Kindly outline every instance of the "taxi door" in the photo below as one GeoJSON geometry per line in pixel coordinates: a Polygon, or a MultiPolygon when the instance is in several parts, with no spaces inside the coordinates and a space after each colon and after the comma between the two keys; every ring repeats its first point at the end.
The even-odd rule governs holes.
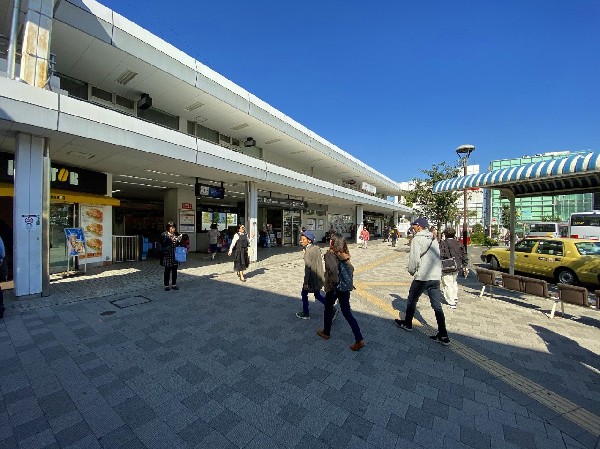
{"type": "Polygon", "coordinates": [[[538,240],[534,239],[526,239],[519,242],[515,245],[515,270],[518,271],[528,272],[530,268],[531,264],[530,260],[535,256],[532,252],[538,240]]]}
{"type": "Polygon", "coordinates": [[[559,240],[541,240],[538,244],[533,253],[530,261],[531,265],[531,273],[546,277],[553,277],[554,270],[560,265],[565,254],[564,243],[559,240]]]}

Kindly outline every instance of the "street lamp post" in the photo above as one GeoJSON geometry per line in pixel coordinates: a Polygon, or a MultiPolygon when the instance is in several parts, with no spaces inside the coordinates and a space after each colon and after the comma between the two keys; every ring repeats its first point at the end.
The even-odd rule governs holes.
{"type": "MultiPolygon", "coordinates": [[[[457,155],[462,163],[464,176],[467,176],[467,171],[468,161],[470,154],[474,151],[475,147],[472,145],[460,145],[456,150],[457,155]]],[[[463,191],[463,245],[466,253],[467,251],[467,233],[468,235],[467,226],[467,190],[466,187],[463,191]]]]}

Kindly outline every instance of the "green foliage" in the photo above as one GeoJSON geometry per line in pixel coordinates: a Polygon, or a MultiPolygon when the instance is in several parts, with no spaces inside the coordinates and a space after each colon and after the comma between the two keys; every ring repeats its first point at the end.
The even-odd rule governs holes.
{"type": "Polygon", "coordinates": [[[416,210],[417,214],[428,218],[430,222],[436,226],[438,230],[446,223],[458,221],[460,214],[456,205],[456,201],[463,192],[448,192],[433,194],[433,187],[436,182],[455,177],[459,175],[460,169],[443,162],[439,164],[433,164],[431,169],[420,170],[426,177],[422,179],[417,178],[413,180],[415,184],[414,190],[410,191],[407,196],[407,202],[416,210]]]}
{"type": "Polygon", "coordinates": [[[484,231],[483,225],[481,223],[477,223],[472,226],[472,233],[474,233],[478,232],[483,233],[484,231]]]}
{"type": "MultiPolygon", "coordinates": [[[[507,204],[502,204],[501,219],[501,225],[505,228],[509,228],[510,226],[510,206],[507,204]]],[[[519,210],[515,210],[515,222],[519,220],[521,216],[521,212],[519,210]]]]}
{"type": "Polygon", "coordinates": [[[490,238],[484,233],[481,224],[474,226],[472,231],[470,235],[470,240],[471,244],[477,245],[494,246],[498,246],[498,240],[490,238]],[[478,226],[482,229],[475,230],[475,226],[478,226]]]}

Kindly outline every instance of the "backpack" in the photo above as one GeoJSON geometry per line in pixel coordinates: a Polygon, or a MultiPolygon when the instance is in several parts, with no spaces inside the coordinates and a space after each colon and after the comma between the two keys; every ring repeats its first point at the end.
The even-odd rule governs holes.
{"type": "Polygon", "coordinates": [[[344,261],[339,261],[338,265],[339,277],[339,282],[336,287],[338,291],[346,292],[354,290],[353,279],[353,267],[348,263],[344,261]]]}

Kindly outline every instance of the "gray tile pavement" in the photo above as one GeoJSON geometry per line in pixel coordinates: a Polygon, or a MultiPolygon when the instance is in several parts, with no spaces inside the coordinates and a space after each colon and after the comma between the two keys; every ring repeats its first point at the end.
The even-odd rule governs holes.
{"type": "Polygon", "coordinates": [[[8,310],[0,326],[0,447],[5,448],[362,448],[431,447],[454,448],[599,448],[597,422],[600,415],[600,312],[569,307],[567,317],[550,320],[545,313],[552,305],[536,298],[496,292],[495,298],[478,299],[479,286],[473,277],[462,279],[459,308],[445,310],[452,343],[448,349],[426,338],[435,320],[426,298],[420,299],[417,332],[407,333],[397,328],[391,320],[404,310],[410,278],[406,272],[407,247],[372,241],[368,250],[351,248],[358,286],[351,303],[368,345],[358,353],[349,350],[353,335],[341,315],[333,327],[331,340],[323,341],[314,333],[322,324],[322,305],[311,303],[311,320],[298,320],[294,314],[302,307],[299,299],[303,262],[298,249],[274,248],[258,252],[260,261],[252,266],[243,285],[237,278],[226,255],[214,262],[204,255],[195,255],[180,269],[179,292],[162,289],[162,269],[155,260],[90,270],[85,276],[52,279],[50,297],[13,300],[7,291],[8,310]]]}

